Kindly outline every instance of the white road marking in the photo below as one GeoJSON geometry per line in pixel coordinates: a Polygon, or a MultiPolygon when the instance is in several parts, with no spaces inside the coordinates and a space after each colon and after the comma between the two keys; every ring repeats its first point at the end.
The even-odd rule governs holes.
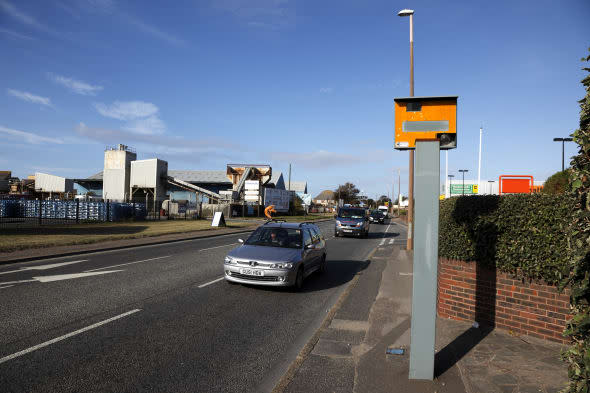
{"type": "Polygon", "coordinates": [[[408,273],[400,272],[399,275],[404,276],[413,276],[413,273],[408,273]]]}
{"type": "Polygon", "coordinates": [[[233,246],[240,243],[234,243],[230,244],[226,244],[226,245],[212,247],[198,250],[196,251],[204,251],[214,249],[220,248],[224,247],[233,246]]]}
{"type": "Polygon", "coordinates": [[[20,280],[16,281],[4,282],[0,283],[0,286],[6,285],[10,285],[15,284],[29,282],[34,282],[37,280],[32,279],[30,280],[20,280]]]}
{"type": "Polygon", "coordinates": [[[84,262],[89,261],[87,260],[78,260],[76,261],[72,261],[52,264],[46,265],[35,266],[27,267],[23,267],[17,270],[15,270],[0,272],[0,275],[4,274],[20,272],[31,270],[45,270],[67,265],[84,262]]]}
{"type": "Polygon", "coordinates": [[[383,246],[385,242],[385,239],[384,236],[379,244],[379,246],[383,246]]]}
{"type": "Polygon", "coordinates": [[[101,326],[119,319],[135,313],[141,311],[140,309],[135,309],[119,315],[97,323],[90,325],[86,327],[67,334],[53,339],[29,348],[7,356],[0,359],[0,364],[18,357],[27,354],[36,350],[50,345],[87,331],[101,326]]]}
{"type": "Polygon", "coordinates": [[[65,280],[80,278],[93,276],[106,274],[124,271],[125,270],[110,270],[112,271],[92,272],[79,273],[58,275],[46,276],[33,277],[33,279],[43,283],[50,282],[65,280]]]}
{"type": "Polygon", "coordinates": [[[395,239],[390,239],[389,244],[390,245],[392,245],[393,244],[395,239]]]}
{"type": "Polygon", "coordinates": [[[3,289],[8,288],[13,286],[15,285],[10,285],[6,286],[0,287],[0,289],[3,289]]]}
{"type": "Polygon", "coordinates": [[[171,255],[167,256],[164,256],[151,258],[143,260],[126,263],[108,266],[89,270],[85,270],[85,272],[92,272],[100,270],[107,269],[115,267],[125,266],[144,262],[161,259],[171,257],[171,255]]]}
{"type": "Polygon", "coordinates": [[[199,288],[203,288],[207,286],[222,280],[224,279],[224,277],[220,277],[220,278],[214,280],[207,283],[203,284],[197,287],[199,288]]]}

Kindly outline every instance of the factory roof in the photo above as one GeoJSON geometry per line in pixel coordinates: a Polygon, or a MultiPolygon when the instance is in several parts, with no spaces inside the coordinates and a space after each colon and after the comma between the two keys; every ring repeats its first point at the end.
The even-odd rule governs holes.
{"type": "Polygon", "coordinates": [[[190,183],[216,183],[231,184],[231,182],[226,175],[226,171],[212,170],[169,170],[168,175],[190,183]]]}
{"type": "Polygon", "coordinates": [[[285,187],[291,191],[307,193],[307,182],[303,181],[291,181],[290,184],[290,189],[288,182],[285,182],[285,187]]]}

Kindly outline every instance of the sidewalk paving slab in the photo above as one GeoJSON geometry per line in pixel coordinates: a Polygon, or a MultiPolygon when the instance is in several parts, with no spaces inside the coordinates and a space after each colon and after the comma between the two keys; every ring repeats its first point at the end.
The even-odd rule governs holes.
{"type": "Polygon", "coordinates": [[[431,381],[408,380],[409,373],[412,271],[412,254],[398,247],[379,247],[371,259],[370,265],[363,270],[329,325],[321,332],[317,343],[283,391],[291,393],[306,392],[336,392],[373,393],[388,392],[519,393],[557,393],[567,385],[567,367],[559,358],[562,345],[534,338],[513,336],[503,331],[484,327],[474,328],[471,323],[437,318],[435,366],[435,379],[431,381]],[[406,349],[404,355],[387,355],[386,350],[391,347],[406,349]]]}

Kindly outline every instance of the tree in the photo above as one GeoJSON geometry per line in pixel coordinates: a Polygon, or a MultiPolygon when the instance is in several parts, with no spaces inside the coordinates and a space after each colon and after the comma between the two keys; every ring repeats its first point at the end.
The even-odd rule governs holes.
{"type": "Polygon", "coordinates": [[[358,195],[361,191],[353,184],[348,182],[343,185],[339,185],[335,192],[336,199],[340,198],[346,203],[352,204],[358,201],[358,195]]]}
{"type": "MultiPolygon", "coordinates": [[[[567,325],[564,335],[572,340],[571,346],[562,354],[562,358],[568,363],[568,372],[570,383],[567,392],[571,393],[586,392],[590,391],[590,282],[587,278],[590,274],[590,138],[590,68],[583,67],[588,74],[582,81],[586,92],[585,97],[579,101],[580,105],[580,119],[579,128],[572,135],[574,142],[578,144],[578,154],[572,158],[569,188],[576,198],[576,203],[572,208],[574,212],[574,219],[568,230],[568,243],[570,247],[570,271],[563,272],[565,278],[559,288],[570,286],[570,300],[573,317],[567,325]]],[[[581,61],[590,62],[590,54],[581,61]]]]}
{"type": "Polygon", "coordinates": [[[561,171],[554,174],[548,178],[545,182],[542,192],[550,194],[563,194],[567,191],[569,180],[569,170],[564,170],[566,171],[561,171]]]}
{"type": "Polygon", "coordinates": [[[385,205],[386,202],[391,202],[391,199],[385,195],[381,195],[377,201],[379,206],[381,206],[385,205]]]}
{"type": "Polygon", "coordinates": [[[369,208],[375,208],[376,206],[376,201],[370,198],[368,199],[367,200],[367,204],[369,208]]]}

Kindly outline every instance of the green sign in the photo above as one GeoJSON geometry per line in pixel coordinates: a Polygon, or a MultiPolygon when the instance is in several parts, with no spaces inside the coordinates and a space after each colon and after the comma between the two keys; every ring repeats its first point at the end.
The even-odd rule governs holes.
{"type": "Polygon", "coordinates": [[[477,194],[478,192],[478,186],[475,184],[450,184],[450,194],[453,195],[473,194],[477,194]]]}

